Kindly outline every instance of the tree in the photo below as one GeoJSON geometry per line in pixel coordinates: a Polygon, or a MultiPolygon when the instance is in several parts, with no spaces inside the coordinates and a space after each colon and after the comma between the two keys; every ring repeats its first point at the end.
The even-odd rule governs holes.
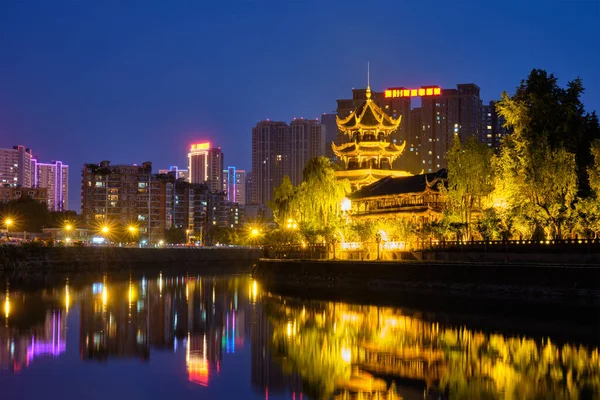
{"type": "Polygon", "coordinates": [[[497,105],[497,110],[505,119],[508,127],[512,127],[518,137],[517,150],[523,150],[519,146],[536,146],[548,147],[551,152],[561,148],[575,156],[579,194],[586,198],[590,192],[587,170],[594,161],[590,152],[591,143],[596,139],[600,139],[600,127],[596,113],[585,113],[580,97],[584,90],[582,81],[578,78],[567,83],[567,88],[558,87],[557,78],[543,70],[533,69],[527,79],[521,82],[514,96],[510,97],[507,93],[503,93],[501,101],[497,105]]]}
{"type": "Polygon", "coordinates": [[[282,184],[274,189],[273,200],[268,203],[273,212],[275,222],[281,224],[285,223],[291,217],[294,212],[292,208],[294,201],[296,192],[294,187],[290,180],[289,176],[284,176],[282,184]]]}
{"type": "Polygon", "coordinates": [[[465,143],[461,143],[459,136],[455,136],[451,146],[446,156],[448,165],[448,187],[441,189],[446,192],[450,212],[456,213],[459,217],[457,223],[462,224],[466,229],[467,240],[471,237],[470,228],[473,212],[480,212],[482,208],[482,199],[489,195],[493,188],[493,177],[491,165],[492,151],[484,144],[479,142],[475,136],[468,138],[465,143]]]}
{"type": "Polygon", "coordinates": [[[29,197],[25,196],[19,199],[12,200],[4,204],[0,204],[0,215],[6,218],[10,217],[13,221],[13,225],[11,226],[11,230],[25,231],[30,232],[41,232],[42,229],[49,226],[49,212],[46,203],[37,201],[29,197]]]}
{"type": "Polygon", "coordinates": [[[350,186],[347,180],[341,181],[336,179],[335,172],[327,158],[323,157],[315,157],[308,161],[303,171],[304,180],[298,187],[294,187],[288,177],[285,177],[281,185],[274,190],[274,199],[270,204],[277,222],[283,226],[288,219],[293,219],[298,225],[300,231],[309,243],[322,239],[328,240],[343,224],[340,207],[343,199],[350,190],[350,186]]]}

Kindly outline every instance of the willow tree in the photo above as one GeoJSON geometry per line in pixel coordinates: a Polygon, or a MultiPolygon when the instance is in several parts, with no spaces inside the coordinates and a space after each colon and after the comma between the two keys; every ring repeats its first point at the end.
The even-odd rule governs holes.
{"type": "Polygon", "coordinates": [[[296,191],[288,176],[284,176],[282,184],[274,189],[273,198],[269,203],[269,206],[273,212],[275,222],[281,224],[285,223],[289,218],[295,218],[294,202],[295,202],[296,191]]]}
{"type": "Polygon", "coordinates": [[[296,205],[298,209],[299,222],[305,226],[309,226],[327,232],[332,230],[341,220],[341,203],[344,198],[350,191],[350,186],[348,180],[337,180],[334,169],[331,167],[330,162],[326,157],[314,157],[308,161],[303,171],[303,181],[298,187],[296,199],[296,205]]]}
{"type": "Polygon", "coordinates": [[[485,205],[485,199],[493,189],[493,177],[491,165],[492,152],[486,145],[478,141],[475,136],[469,137],[463,144],[458,136],[455,136],[451,146],[446,155],[448,167],[448,185],[446,191],[450,211],[449,218],[457,220],[449,222],[458,222],[466,227],[467,240],[470,238],[472,218],[473,213],[480,213],[485,205]]]}

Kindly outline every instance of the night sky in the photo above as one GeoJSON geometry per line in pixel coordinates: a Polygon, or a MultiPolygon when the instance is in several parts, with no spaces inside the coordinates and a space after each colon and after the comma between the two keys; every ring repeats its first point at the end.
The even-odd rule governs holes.
{"type": "Polygon", "coordinates": [[[378,92],[390,86],[438,85],[452,88],[458,83],[477,83],[485,102],[498,98],[503,89],[511,92],[532,68],[544,68],[558,77],[561,85],[580,75],[587,90],[583,98],[587,111],[600,110],[600,1],[411,1],[379,1],[289,0],[267,1],[90,1],[64,0],[21,1],[1,0],[0,5],[0,148],[21,144],[31,147],[40,161],[59,159],[70,165],[70,208],[80,211],[80,172],[84,162],[139,163],[152,160],[155,170],[173,165],[186,166],[188,144],[207,139],[223,149],[226,164],[249,170],[251,162],[251,127],[264,118],[288,122],[295,117],[315,118],[336,108],[336,99],[350,97],[352,87],[365,87],[367,61],[371,62],[371,87],[378,92]]]}

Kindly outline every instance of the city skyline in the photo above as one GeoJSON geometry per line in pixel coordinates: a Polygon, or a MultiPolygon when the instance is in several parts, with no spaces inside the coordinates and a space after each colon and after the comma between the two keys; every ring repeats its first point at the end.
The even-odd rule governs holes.
{"type": "MultiPolygon", "coordinates": [[[[157,168],[186,164],[183,149],[200,137],[218,144],[227,156],[226,164],[250,171],[251,128],[264,119],[291,121],[294,117],[312,119],[335,110],[335,99],[345,98],[351,89],[366,87],[366,62],[371,61],[371,87],[378,92],[390,87],[434,85],[452,87],[461,82],[478,84],[484,104],[499,98],[503,89],[511,93],[532,68],[543,68],[557,76],[561,86],[580,75],[587,90],[582,98],[588,111],[600,109],[600,84],[595,77],[593,66],[598,64],[599,40],[593,29],[600,5],[592,3],[559,3],[503,4],[491,14],[472,3],[431,7],[421,4],[386,3],[386,13],[373,12],[360,36],[351,41],[344,37],[343,21],[354,13],[356,2],[349,2],[349,8],[326,2],[314,8],[296,9],[264,2],[257,7],[239,3],[234,11],[223,5],[205,4],[156,5],[136,10],[126,4],[102,7],[74,4],[49,5],[6,2],[0,6],[0,14],[7,16],[0,29],[6,45],[0,71],[0,148],[21,144],[34,149],[40,159],[60,159],[76,170],[70,175],[70,187],[78,187],[78,172],[85,162],[107,159],[117,163],[152,161],[157,168]],[[254,27],[253,21],[264,18],[276,21],[274,28],[291,25],[305,26],[306,22],[329,17],[331,24],[317,24],[311,31],[288,29],[281,36],[254,27]],[[323,57],[306,58],[303,51],[288,52],[291,45],[296,49],[310,49],[323,57]],[[401,40],[401,32],[422,32],[411,40],[401,40]],[[216,41],[203,39],[207,30],[215,31],[216,41]],[[401,15],[402,28],[387,16],[401,15]],[[424,15],[434,21],[423,31],[424,15]],[[245,59],[247,65],[241,69],[236,59],[245,59]]],[[[79,211],[80,198],[72,191],[68,208],[79,211]]]]}

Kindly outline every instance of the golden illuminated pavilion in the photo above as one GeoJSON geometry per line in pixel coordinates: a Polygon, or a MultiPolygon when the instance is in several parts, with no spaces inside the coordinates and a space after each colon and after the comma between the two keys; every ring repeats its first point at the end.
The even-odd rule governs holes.
{"type": "Polygon", "coordinates": [[[333,151],[339,159],[344,160],[345,170],[336,172],[336,176],[340,179],[348,179],[355,190],[389,176],[397,177],[402,176],[412,176],[409,172],[392,170],[392,164],[403,152],[406,143],[399,145],[387,142],[389,135],[398,129],[402,118],[393,119],[376,104],[371,97],[371,90],[367,85],[366,94],[366,100],[347,117],[342,119],[337,116],[336,120],[339,131],[348,137],[348,142],[340,145],[332,144],[333,151]]]}

